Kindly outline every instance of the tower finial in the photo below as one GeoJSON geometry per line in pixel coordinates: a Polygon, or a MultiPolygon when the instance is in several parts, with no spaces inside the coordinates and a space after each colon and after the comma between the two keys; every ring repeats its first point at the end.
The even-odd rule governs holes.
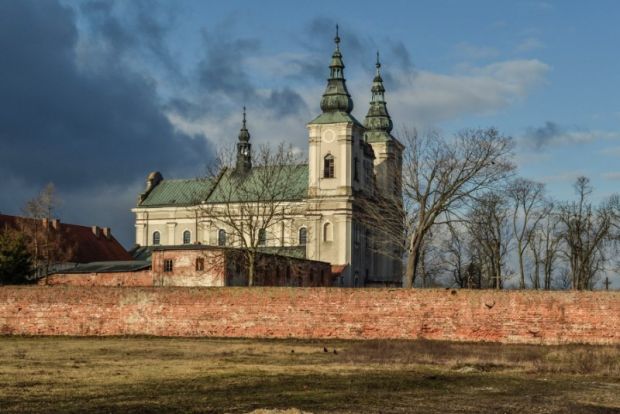
{"type": "Polygon", "coordinates": [[[335,35],[334,42],[336,43],[336,47],[339,51],[340,36],[339,38],[339,26],[340,25],[336,24],[336,37],[335,35]]]}
{"type": "Polygon", "coordinates": [[[246,107],[244,104],[243,109],[243,128],[246,128],[246,107]]]}

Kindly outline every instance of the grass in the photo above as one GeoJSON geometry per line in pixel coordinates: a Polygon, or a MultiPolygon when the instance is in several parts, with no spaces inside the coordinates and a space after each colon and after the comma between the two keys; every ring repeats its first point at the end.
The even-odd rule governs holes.
{"type": "Polygon", "coordinates": [[[620,347],[575,345],[565,346],[541,346],[455,343],[420,341],[333,341],[124,338],[0,337],[0,413],[45,412],[78,413],[154,412],[245,413],[262,408],[275,409],[293,408],[315,413],[620,413],[620,347]]]}

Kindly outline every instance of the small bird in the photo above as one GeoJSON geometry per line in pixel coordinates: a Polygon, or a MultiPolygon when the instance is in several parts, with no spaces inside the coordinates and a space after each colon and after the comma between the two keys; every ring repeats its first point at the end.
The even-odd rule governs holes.
{"type": "Polygon", "coordinates": [[[333,352],[336,356],[338,353],[336,349],[334,349],[333,352]]]}
{"type": "Polygon", "coordinates": [[[291,355],[292,354],[295,352],[293,348],[291,351],[291,355]]]}
{"type": "Polygon", "coordinates": [[[328,352],[328,349],[325,347],[323,347],[323,352],[326,353],[328,352]]]}

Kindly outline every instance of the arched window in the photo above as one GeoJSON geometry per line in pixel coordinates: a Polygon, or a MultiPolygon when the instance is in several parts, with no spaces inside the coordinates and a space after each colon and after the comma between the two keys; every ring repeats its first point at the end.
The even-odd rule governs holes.
{"type": "Polygon", "coordinates": [[[329,222],[324,224],[323,229],[323,241],[326,242],[332,242],[333,240],[333,225],[329,222]]]}
{"type": "Polygon", "coordinates": [[[226,246],[227,240],[227,234],[225,230],[223,229],[219,229],[218,234],[218,246],[226,246]]]}
{"type": "Polygon", "coordinates": [[[266,244],[266,230],[264,229],[259,229],[258,238],[258,245],[261,246],[265,246],[266,244]]]}
{"type": "Polygon", "coordinates": [[[185,230],[183,233],[183,244],[190,244],[191,242],[191,234],[189,230],[185,230]]]}
{"type": "Polygon", "coordinates": [[[299,229],[299,235],[298,242],[299,246],[305,246],[307,243],[307,229],[304,227],[303,227],[299,229]]]}
{"type": "Polygon", "coordinates": [[[324,158],[324,178],[334,178],[334,158],[331,154],[327,154],[324,158]]]}
{"type": "Polygon", "coordinates": [[[159,245],[160,243],[160,233],[159,231],[155,231],[153,234],[152,240],[152,244],[155,245],[159,245]]]}

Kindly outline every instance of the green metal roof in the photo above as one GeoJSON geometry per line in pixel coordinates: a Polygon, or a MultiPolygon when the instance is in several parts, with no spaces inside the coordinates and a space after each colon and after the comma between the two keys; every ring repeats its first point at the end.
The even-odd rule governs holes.
{"type": "Polygon", "coordinates": [[[172,206],[177,205],[181,206],[194,205],[204,201],[209,195],[213,188],[214,180],[206,179],[186,179],[182,180],[163,180],[155,187],[151,191],[143,201],[138,205],[143,206],[172,206]]]}
{"type": "Polygon", "coordinates": [[[139,261],[116,261],[94,262],[76,265],[75,267],[67,269],[60,269],[56,272],[70,274],[79,273],[103,273],[126,272],[136,271],[146,269],[150,267],[151,263],[147,261],[139,261]]]}
{"type": "Polygon", "coordinates": [[[224,173],[211,194],[207,199],[207,203],[245,202],[258,200],[263,201],[291,201],[302,200],[307,196],[308,180],[308,164],[298,165],[266,166],[254,167],[245,174],[237,174],[232,168],[224,173]]]}
{"type": "Polygon", "coordinates": [[[254,167],[246,174],[236,174],[233,168],[227,170],[216,180],[199,179],[187,180],[162,180],[146,197],[138,206],[142,207],[187,206],[199,204],[203,202],[212,203],[238,202],[259,200],[264,201],[295,201],[304,199],[307,195],[308,181],[308,164],[267,167],[262,166],[254,167]]]}
{"type": "Polygon", "coordinates": [[[320,124],[343,123],[352,123],[362,127],[364,126],[352,115],[348,113],[344,112],[327,112],[321,114],[308,124],[320,124]]]}

